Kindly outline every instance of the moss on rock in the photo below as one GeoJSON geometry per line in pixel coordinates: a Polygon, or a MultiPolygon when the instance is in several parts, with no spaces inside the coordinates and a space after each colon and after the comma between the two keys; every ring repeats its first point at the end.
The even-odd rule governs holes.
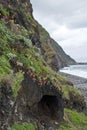
{"type": "Polygon", "coordinates": [[[82,130],[87,130],[87,116],[86,116],[82,113],[78,113],[77,111],[68,109],[65,109],[65,113],[64,120],[65,123],[61,124],[59,129],[57,130],[79,130],[77,129],[82,130]]]}
{"type": "Polygon", "coordinates": [[[25,122],[26,123],[18,124],[14,124],[11,129],[12,130],[35,130],[36,128],[36,126],[34,124],[25,122]]]}

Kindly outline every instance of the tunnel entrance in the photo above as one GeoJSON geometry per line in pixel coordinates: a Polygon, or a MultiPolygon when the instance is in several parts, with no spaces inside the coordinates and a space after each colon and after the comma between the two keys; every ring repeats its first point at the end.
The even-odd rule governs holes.
{"type": "Polygon", "coordinates": [[[58,113],[60,108],[59,109],[59,105],[58,98],[56,96],[52,96],[46,95],[45,96],[44,95],[38,104],[38,108],[40,116],[41,115],[46,116],[52,119],[58,119],[58,115],[59,117],[58,113]]]}

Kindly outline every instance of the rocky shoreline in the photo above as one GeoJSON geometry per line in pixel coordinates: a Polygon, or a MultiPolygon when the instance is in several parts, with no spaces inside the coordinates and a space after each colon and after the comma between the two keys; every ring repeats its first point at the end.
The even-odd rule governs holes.
{"type": "Polygon", "coordinates": [[[81,78],[83,77],[76,76],[69,74],[61,72],[59,72],[60,74],[67,78],[69,78],[67,79],[73,83],[75,88],[79,90],[80,90],[83,95],[85,99],[86,104],[87,106],[87,79],[85,78],[81,78]]]}

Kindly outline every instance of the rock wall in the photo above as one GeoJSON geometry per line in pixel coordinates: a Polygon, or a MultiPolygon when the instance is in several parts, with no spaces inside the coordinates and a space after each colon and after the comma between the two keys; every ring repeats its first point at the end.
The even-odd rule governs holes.
{"type": "Polygon", "coordinates": [[[64,110],[64,105],[62,97],[62,95],[61,91],[57,90],[53,84],[52,84],[49,79],[44,86],[39,86],[37,81],[34,82],[32,78],[26,73],[22,82],[22,86],[20,90],[19,91],[18,96],[15,103],[12,114],[11,121],[13,121],[12,123],[19,121],[21,122],[25,121],[29,121],[31,118],[32,116],[33,120],[39,119],[38,120],[39,123],[41,120],[45,121],[47,119],[49,123],[52,120],[61,121],[63,120],[64,110]]]}
{"type": "Polygon", "coordinates": [[[2,82],[2,84],[0,86],[0,129],[3,130],[7,130],[9,128],[9,124],[8,121],[11,115],[12,110],[14,103],[12,89],[9,83],[9,81],[5,80],[7,81],[2,82]]]}

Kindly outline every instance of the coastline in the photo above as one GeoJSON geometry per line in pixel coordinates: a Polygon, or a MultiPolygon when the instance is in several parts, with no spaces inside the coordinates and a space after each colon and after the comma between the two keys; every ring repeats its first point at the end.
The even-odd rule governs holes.
{"type": "Polygon", "coordinates": [[[71,81],[76,89],[80,90],[83,95],[85,99],[86,104],[87,106],[87,78],[85,78],[73,75],[62,72],[58,72],[63,76],[65,77],[70,81],[71,81]]]}

